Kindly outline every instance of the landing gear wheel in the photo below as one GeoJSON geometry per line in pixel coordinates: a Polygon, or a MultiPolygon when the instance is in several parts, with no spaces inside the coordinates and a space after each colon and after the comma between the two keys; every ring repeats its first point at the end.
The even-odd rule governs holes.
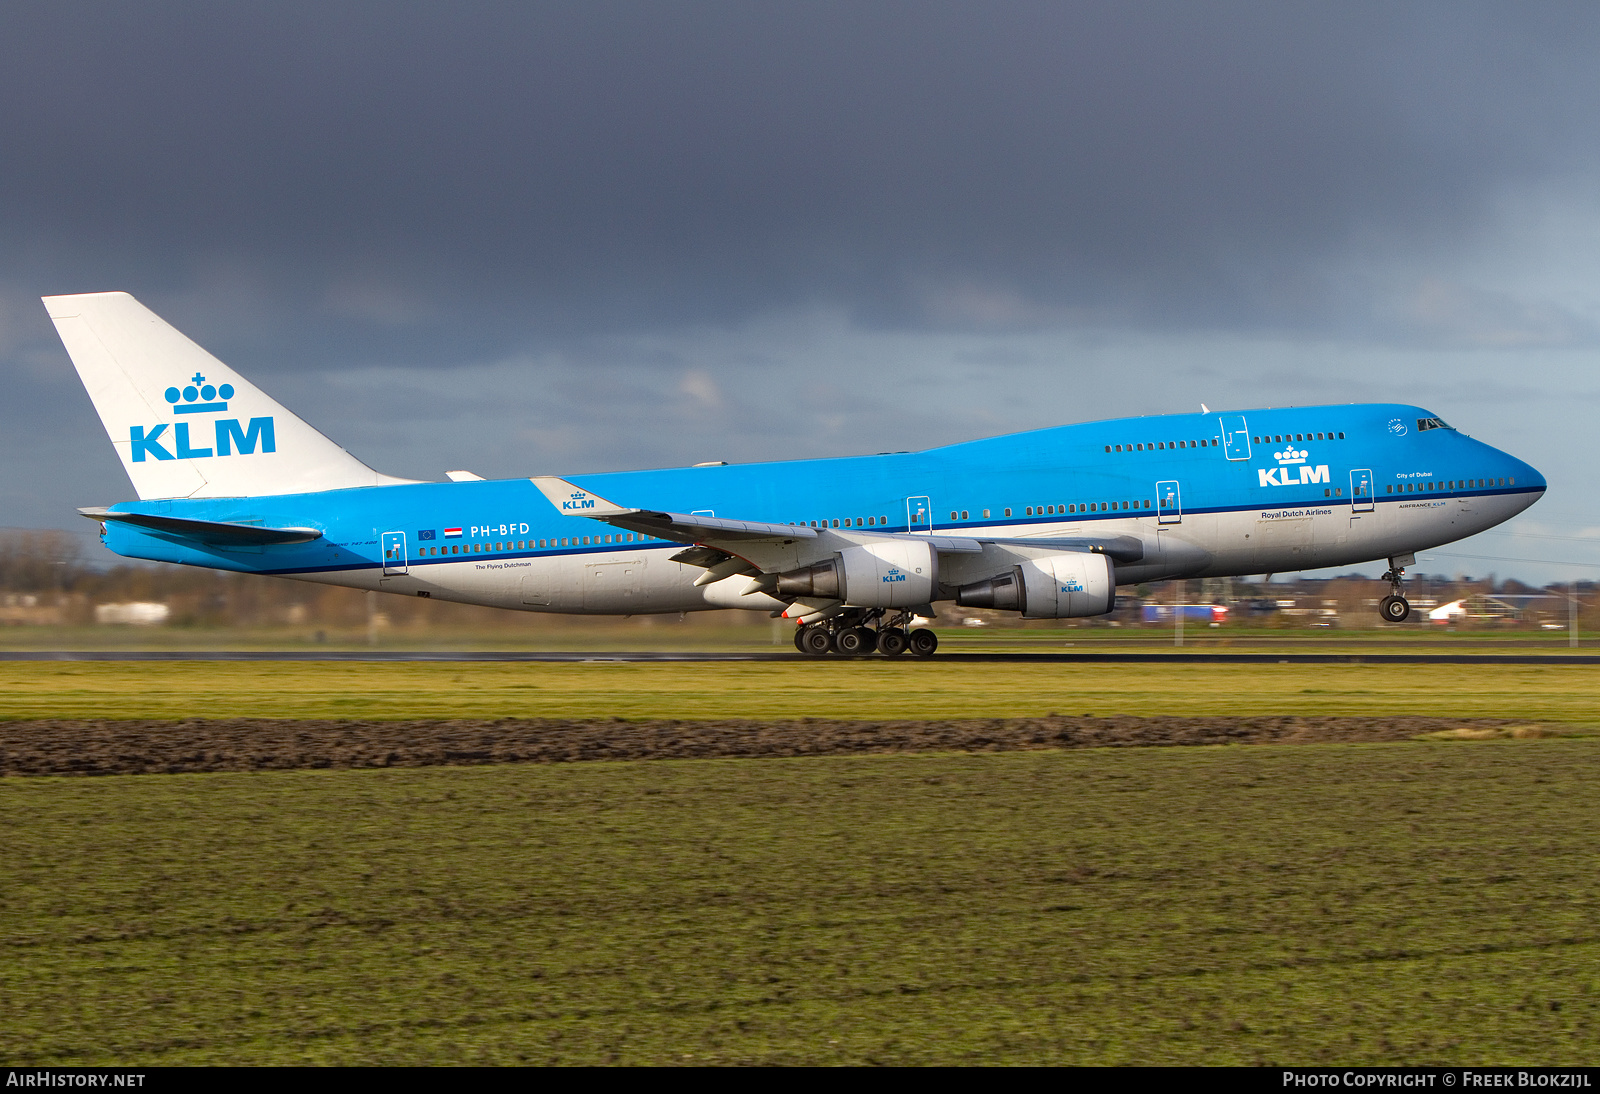
{"type": "Polygon", "coordinates": [[[801,644],[802,652],[814,656],[822,656],[831,652],[834,647],[834,638],[826,628],[814,625],[805,627],[802,633],[801,644]]]}
{"type": "Polygon", "coordinates": [[[851,627],[841,631],[835,639],[835,647],[840,654],[851,656],[870,654],[876,646],[874,633],[865,627],[851,627]]]}
{"type": "Polygon", "coordinates": [[[908,639],[910,652],[916,656],[925,658],[930,656],[936,651],[938,644],[938,638],[934,632],[926,628],[919,628],[910,632],[908,639]]]}
{"type": "Polygon", "coordinates": [[[1408,601],[1403,597],[1396,595],[1392,595],[1382,599],[1379,606],[1380,614],[1384,621],[1391,623],[1400,623],[1405,621],[1411,613],[1411,608],[1408,601]]]}
{"type": "Polygon", "coordinates": [[[806,632],[806,628],[802,627],[796,627],[793,638],[793,643],[798,652],[806,653],[804,643],[804,636],[806,632]]]}
{"type": "Polygon", "coordinates": [[[909,644],[908,636],[903,629],[890,627],[880,630],[877,637],[878,652],[888,657],[897,657],[906,652],[909,644]]]}

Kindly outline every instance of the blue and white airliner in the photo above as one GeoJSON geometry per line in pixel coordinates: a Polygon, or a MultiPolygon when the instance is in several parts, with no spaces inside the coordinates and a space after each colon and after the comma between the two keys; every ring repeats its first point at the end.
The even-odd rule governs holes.
{"type": "Polygon", "coordinates": [[[1142,417],[1055,427],[926,450],[826,459],[489,481],[461,471],[437,483],[391,478],[366,466],[123,292],[44,297],[47,309],[141,500],[79,511],[101,523],[105,546],[124,556],[535,612],[621,615],[751,608],[796,621],[796,646],[808,654],[933,654],[937,635],[912,623],[942,601],[1042,618],[1090,617],[1111,612],[1117,586],[1170,579],[1286,572],[1388,560],[1382,618],[1399,623],[1410,615],[1400,582],[1416,552],[1476,534],[1517,515],[1542,496],[1547,483],[1531,465],[1459,432],[1422,407],[1399,404],[1359,404],[1142,417]]]}

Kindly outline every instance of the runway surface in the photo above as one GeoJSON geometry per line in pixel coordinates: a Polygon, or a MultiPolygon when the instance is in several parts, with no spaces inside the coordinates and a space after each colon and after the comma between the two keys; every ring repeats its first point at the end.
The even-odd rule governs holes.
{"type": "MultiPolygon", "coordinates": [[[[792,652],[681,652],[429,651],[48,651],[0,652],[0,662],[45,661],[167,662],[172,661],[266,662],[461,662],[597,663],[679,663],[887,661],[878,657],[845,658],[833,656],[818,659],[792,652]]],[[[1057,663],[1061,664],[1153,662],[1188,664],[1431,664],[1600,665],[1600,654],[1346,653],[1138,652],[1110,651],[1106,652],[1013,652],[936,654],[930,661],[952,663],[1057,663]]],[[[902,664],[917,664],[921,660],[907,655],[895,660],[902,664]]]]}

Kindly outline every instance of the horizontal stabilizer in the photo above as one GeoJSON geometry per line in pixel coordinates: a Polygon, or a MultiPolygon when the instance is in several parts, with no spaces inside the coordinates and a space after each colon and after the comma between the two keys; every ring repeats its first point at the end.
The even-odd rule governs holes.
{"type": "Polygon", "coordinates": [[[125,523],[169,535],[222,545],[275,545],[305,543],[321,538],[322,531],[312,528],[267,528],[260,525],[197,520],[147,514],[116,512],[97,507],[79,509],[80,514],[91,519],[125,523]]]}

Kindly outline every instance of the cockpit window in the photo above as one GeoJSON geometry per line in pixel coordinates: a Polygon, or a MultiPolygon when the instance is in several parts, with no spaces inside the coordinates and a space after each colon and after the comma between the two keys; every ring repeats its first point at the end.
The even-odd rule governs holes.
{"type": "Polygon", "coordinates": [[[1417,419],[1417,427],[1419,432],[1435,429],[1453,429],[1441,419],[1436,417],[1430,417],[1417,419]]]}

